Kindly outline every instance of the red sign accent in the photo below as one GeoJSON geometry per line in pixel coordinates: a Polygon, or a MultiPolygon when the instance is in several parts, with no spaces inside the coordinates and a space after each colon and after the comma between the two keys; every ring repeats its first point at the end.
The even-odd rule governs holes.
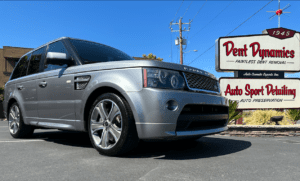
{"type": "Polygon", "coordinates": [[[275,28],[273,29],[267,29],[268,34],[271,36],[281,39],[289,38],[294,36],[295,32],[296,31],[284,28],[275,28]]]}
{"type": "Polygon", "coordinates": [[[281,15],[282,13],[282,9],[280,9],[276,11],[277,16],[278,15],[281,15]]]}
{"type": "MultiPolygon", "coordinates": [[[[289,58],[294,58],[295,56],[295,51],[293,50],[286,50],[284,46],[281,50],[279,49],[261,49],[260,47],[260,43],[258,42],[254,42],[250,44],[249,47],[252,48],[252,56],[255,57],[258,53],[259,57],[262,57],[262,61],[265,57],[270,57],[289,58]]],[[[235,49],[234,44],[232,41],[228,41],[224,43],[223,46],[226,46],[226,56],[228,56],[232,53],[233,56],[243,56],[247,57],[247,53],[248,49],[246,44],[245,43],[244,48],[236,48],[235,49]]]]}
{"type": "MultiPolygon", "coordinates": [[[[285,85],[281,86],[283,87],[274,86],[271,84],[269,84],[265,85],[267,95],[273,94],[272,95],[278,96],[276,95],[293,95],[293,100],[296,96],[296,89],[287,89],[289,88],[285,85]]],[[[246,84],[245,87],[245,95],[250,96],[251,99],[253,95],[264,95],[264,90],[265,90],[263,86],[262,85],[260,89],[252,89],[250,88],[250,84],[246,84]]],[[[226,97],[228,93],[230,96],[236,95],[243,95],[243,90],[238,88],[238,86],[237,85],[235,89],[231,89],[230,84],[227,84],[226,92],[225,90],[224,92],[226,97]]]]}

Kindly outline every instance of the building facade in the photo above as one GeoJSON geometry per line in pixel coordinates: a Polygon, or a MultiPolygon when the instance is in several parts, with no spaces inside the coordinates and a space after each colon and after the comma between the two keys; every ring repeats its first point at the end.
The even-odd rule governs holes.
{"type": "Polygon", "coordinates": [[[8,80],[13,70],[15,65],[21,56],[28,52],[32,50],[32,48],[25,48],[17,47],[3,46],[3,49],[0,48],[0,87],[3,87],[8,80]]]}

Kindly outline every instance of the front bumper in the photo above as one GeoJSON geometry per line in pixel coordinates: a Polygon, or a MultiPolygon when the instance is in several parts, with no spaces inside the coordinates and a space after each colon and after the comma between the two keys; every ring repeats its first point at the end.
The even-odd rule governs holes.
{"type": "MultiPolygon", "coordinates": [[[[177,122],[179,119],[179,115],[182,119],[181,113],[185,105],[196,105],[213,106],[211,105],[228,107],[228,102],[226,98],[218,95],[199,93],[184,91],[161,89],[145,88],[141,91],[135,92],[127,92],[133,112],[135,118],[138,135],[140,139],[172,139],[182,137],[188,137],[204,135],[216,133],[221,132],[227,130],[227,124],[220,127],[203,129],[199,130],[190,130],[186,131],[184,130],[176,131],[177,122]],[[179,107],[175,110],[169,110],[167,106],[167,102],[171,100],[176,102],[179,107]]],[[[205,114],[210,118],[217,119],[215,115],[209,115],[205,114]]],[[[228,112],[225,118],[227,122],[228,116],[228,112]]],[[[224,114],[220,115],[224,120],[224,114]]],[[[197,114],[196,117],[200,117],[197,114]]]]}

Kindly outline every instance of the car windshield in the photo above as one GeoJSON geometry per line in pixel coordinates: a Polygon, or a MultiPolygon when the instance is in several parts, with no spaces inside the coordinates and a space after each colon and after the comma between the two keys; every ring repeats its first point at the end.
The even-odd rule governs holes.
{"type": "Polygon", "coordinates": [[[86,41],[73,39],[69,39],[69,40],[74,47],[81,60],[83,64],[95,63],[104,62],[118,61],[125,60],[134,60],[133,58],[121,51],[111,47],[102,44],[86,41]]]}

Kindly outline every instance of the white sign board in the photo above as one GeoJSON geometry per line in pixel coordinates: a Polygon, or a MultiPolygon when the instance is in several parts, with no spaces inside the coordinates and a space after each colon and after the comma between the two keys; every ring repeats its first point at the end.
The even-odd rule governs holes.
{"type": "Polygon", "coordinates": [[[296,72],[300,71],[300,48],[299,33],[294,33],[292,37],[281,39],[271,36],[267,34],[255,35],[242,36],[236,37],[220,37],[216,42],[216,70],[219,71],[251,70],[265,70],[292,72],[296,72]]]}
{"type": "Polygon", "coordinates": [[[231,100],[239,101],[239,105],[238,109],[248,109],[271,108],[300,108],[300,79],[294,79],[290,78],[282,79],[262,79],[228,78],[220,78],[220,84],[221,94],[231,100]]]}

